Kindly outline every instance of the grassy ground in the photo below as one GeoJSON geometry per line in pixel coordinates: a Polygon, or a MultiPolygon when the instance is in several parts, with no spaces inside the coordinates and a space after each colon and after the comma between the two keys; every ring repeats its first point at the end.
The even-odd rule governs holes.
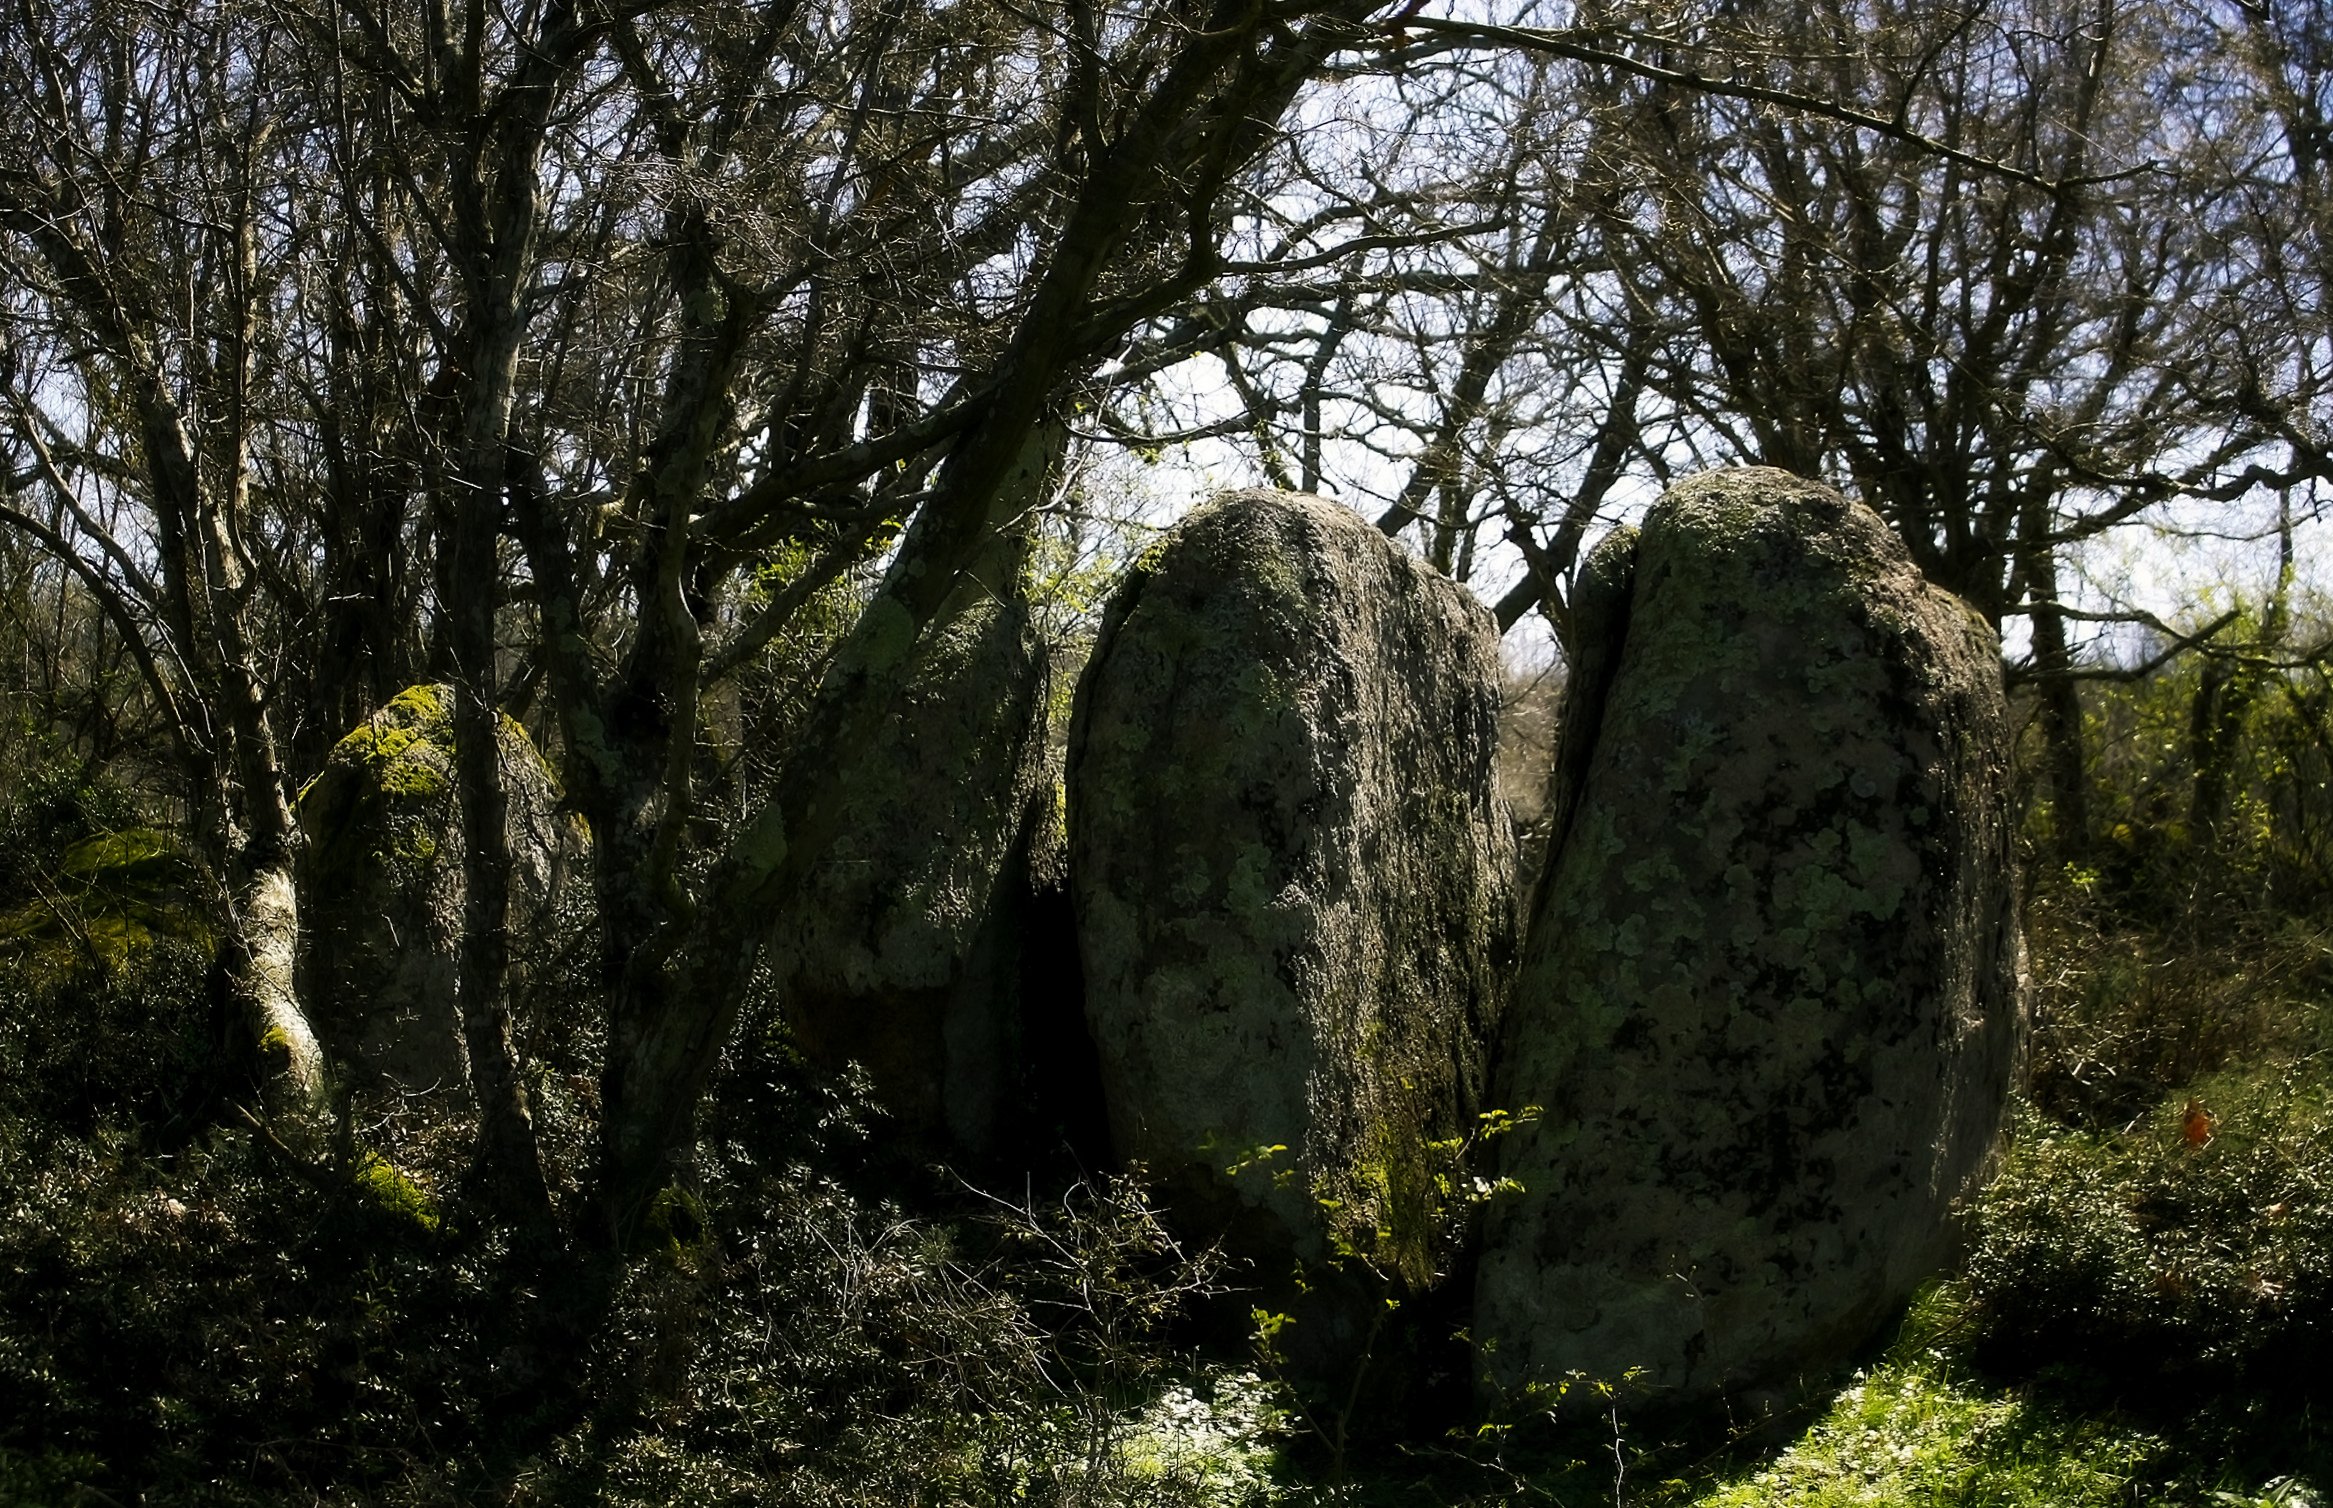
{"type": "Polygon", "coordinates": [[[2281,1505],[2286,1508],[2317,1502],[2333,1460],[2300,1417],[2295,1458],[2266,1459],[2249,1414],[2271,1401],[2236,1397],[2131,1399],[2141,1410],[2115,1400],[2108,1379],[2065,1371],[2012,1382],[1971,1362],[1966,1289],[1958,1284],[1940,1287],[1917,1307],[1887,1355],[1843,1389],[1808,1430],[1770,1458],[1721,1473],[1708,1485],[1688,1484],[1678,1499],[1701,1508],[1953,1505],[1957,1508],[2097,1508],[2126,1504],[2281,1505]]]}
{"type": "Polygon", "coordinates": [[[1343,1491],[1326,1489],[1283,1466],[1275,1491],[1252,1493],[1250,1503],[1463,1504],[1470,1508],[1623,1505],[1651,1508],[2131,1508],[2305,1508],[2333,1501],[2333,1436],[2308,1400],[2243,1391],[2180,1395],[2176,1386],[2130,1389],[2125,1380],[2063,1363],[2019,1377],[1984,1366],[1982,1319],[1964,1281],[1953,1279],[1924,1294],[1887,1350],[1801,1418],[1755,1441],[1661,1440],[1626,1418],[1498,1463],[1476,1450],[1418,1451],[1406,1464],[1365,1467],[1343,1491]]]}

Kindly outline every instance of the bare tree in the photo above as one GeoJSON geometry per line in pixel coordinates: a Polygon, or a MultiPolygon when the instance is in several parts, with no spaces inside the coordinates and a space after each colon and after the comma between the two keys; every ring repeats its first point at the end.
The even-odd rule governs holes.
{"type": "MultiPolygon", "coordinates": [[[[1021,592],[1030,528],[1081,443],[1243,436],[1269,475],[1346,494],[1461,578],[1507,548],[1525,569],[1498,612],[1567,621],[1566,583],[1625,480],[1698,456],[1763,459],[1849,481],[1886,510],[1925,567],[1996,618],[2029,615],[2044,682],[2067,668],[2059,552],[2169,495],[2243,487],[2268,434],[2298,468],[2314,413],[2270,400],[2322,365],[2322,340],[2241,369],[2243,321],[2188,312],[2236,293],[2226,246],[2269,256],[2268,204],[2321,168],[2322,49],[2282,13],[2210,12],[2197,21],[2249,39],[2255,117],[2292,150],[2194,216],[2166,214],[2154,154],[2170,13],[2098,0],[1940,14],[1873,1],[1703,16],[1594,7],[1553,30],[1374,11],[1365,0],[918,5],[286,0],[276,5],[16,0],[0,33],[0,289],[11,338],[0,523],[99,613],[166,734],[253,1022],[310,1090],[319,1071],[290,982],[292,795],[342,727],[414,676],[454,685],[466,893],[458,988],[495,1207],[543,1231],[553,1220],[509,1023],[509,869],[496,726],[514,711],[550,733],[572,803],[594,832],[595,1001],[609,1028],[588,1238],[620,1247],[688,1155],[696,1106],[768,936],[829,850],[854,763],[933,635],[969,604],[1021,592]],[[806,642],[822,657],[792,669],[782,749],[747,748],[737,708],[806,642]],[[1231,397],[1191,412],[1190,361],[1231,397]]],[[[2322,313],[2322,277],[2295,271],[2278,297],[2322,313]]]]}
{"type": "MultiPolygon", "coordinates": [[[[2078,853],[2087,829],[2075,651],[2062,581],[2064,552],[2177,496],[2235,498],[2260,481],[2263,447],[2308,406],[2306,365],[2283,346],[2272,377],[2198,383],[2198,361],[2223,374],[2263,368],[2216,357],[2196,315],[2252,281],[2228,254],[2245,195],[2231,164],[2194,161],[2164,107],[2190,43],[2180,19],[2158,4],[2019,4],[1946,11],[1841,1],[1813,8],[1749,6],[1697,18],[1659,7],[1596,6],[1561,33],[1421,18],[1428,39],[1517,47],[1564,64],[1562,88],[1514,98],[1506,141],[1569,144],[1553,190],[1516,191],[1512,166],[1478,174],[1477,201],[1532,254],[1485,260],[1503,285],[1498,297],[1449,303],[1415,367],[1438,400],[1387,524],[1436,514],[1438,556],[1460,519],[1456,438],[1470,422],[1511,450],[1531,426],[1491,392],[1525,374],[1611,393],[1602,424],[1573,422],[1586,454],[1551,533],[1546,509],[1504,508],[1506,530],[1534,567],[1526,592],[1576,562],[1579,527],[1625,465],[1657,478],[1678,458],[1758,461],[1834,480],[1864,495],[1895,524],[1924,570],[1994,620],[2027,620],[2033,652],[2018,672],[2037,686],[2062,837],[2078,853]],[[2279,394],[2276,414],[2244,403],[2241,392],[2279,394]],[[1561,353],[1526,367],[1527,349],[1561,353]]],[[[1482,452],[1473,473],[1513,483],[1536,468],[1482,452]]],[[[2261,199],[2293,204],[2281,181],[2261,199]]]]}
{"type": "Polygon", "coordinates": [[[21,103],[0,120],[0,266],[16,349],[8,402],[9,472],[25,484],[0,517],[76,577],[131,649],[170,736],[195,837],[223,921],[238,998],[298,1093],[315,1095],[323,1068],[290,981],[298,918],[289,873],[296,835],[264,626],[267,579],[284,544],[253,465],[268,379],[268,327],[286,275],[280,224],[271,221],[271,189],[283,180],[287,126],[282,97],[254,86],[252,62],[267,52],[260,28],[240,13],[171,6],[138,26],[99,10],[55,10],[25,0],[0,28],[8,97],[21,103]]]}
{"type": "Polygon", "coordinates": [[[68,520],[62,528],[12,503],[8,521],[86,579],[144,655],[208,817],[250,996],[311,1087],[317,1071],[288,982],[292,770],[278,726],[329,727],[348,710],[278,665],[314,645],[296,613],[320,582],[336,597],[370,568],[372,610],[329,625],[335,654],[400,672],[414,653],[454,684],[467,894],[459,983],[489,1167],[513,1211],[545,1208],[507,1023],[506,853],[493,727],[513,692],[542,696],[556,725],[571,801],[592,821],[609,1042],[595,1230],[620,1242],[688,1140],[693,1109],[766,934],[829,837],[821,824],[853,776],[849,754],[934,626],[975,595],[1011,590],[1024,520],[1052,475],[1073,390],[1140,324],[1219,274],[1226,189],[1332,54],[1366,40],[1360,4],[1148,10],[581,8],[551,0],[518,8],[322,6],[266,12],[17,11],[23,71],[1,204],[12,296],[50,365],[20,387],[11,441],[68,520]],[[742,790],[707,710],[825,584],[887,556],[869,607],[836,648],[774,784],[742,790]],[[809,561],[777,592],[744,590],[763,561],[807,549],[809,561]],[[332,486],[294,491],[304,461],[332,486]]]}
{"type": "Polygon", "coordinates": [[[1627,308],[1606,268],[1597,224],[1619,191],[1575,64],[1502,47],[1485,52],[1402,39],[1345,114],[1293,132],[1243,208],[1249,255],[1197,305],[1150,329],[1126,365],[1130,379],[1165,368],[1167,382],[1128,387],[1110,417],[1112,432],[1144,442],[1227,434],[1253,441],[1259,469],[1275,484],[1332,492],[1365,509],[1457,580],[1475,580],[1501,546],[1513,579],[1493,604],[1502,628],[1541,606],[1563,631],[1566,580],[1632,464],[1660,467],[1676,435],[1643,382],[1654,343],[1653,310],[1627,308]],[[1195,393],[1170,363],[1199,351],[1221,367],[1224,383],[1195,393]]]}

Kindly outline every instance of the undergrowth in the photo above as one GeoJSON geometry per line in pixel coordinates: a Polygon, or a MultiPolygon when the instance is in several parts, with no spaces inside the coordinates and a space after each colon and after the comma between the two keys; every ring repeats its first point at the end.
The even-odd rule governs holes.
{"type": "Polygon", "coordinates": [[[2307,1475],[2326,1464],[2322,1452],[2264,1439],[2244,1399],[2220,1398],[2216,1409],[2191,1398],[2170,1408],[2135,1407],[2100,1396],[2093,1378],[2065,1369],[2041,1376],[2008,1374],[1980,1363],[1981,1339],[1992,1319],[1957,1281],[1933,1288],[1914,1307],[1887,1353],[1847,1382],[1797,1438],[1778,1451],[1719,1468],[1703,1481],[1671,1480],[1666,1501],[1704,1508],[1863,1508],[1867,1505],[1952,1505],[1956,1508],[2106,1508],[2139,1503],[2199,1508],[2304,1508],[2318,1501],[2307,1475]]]}
{"type": "Polygon", "coordinates": [[[2315,1392],[2327,1381],[2313,1359],[2333,1335],[2333,1087],[2325,1071],[2333,1038],[2333,950],[2324,934],[2302,921],[2228,917],[2212,947],[2199,944],[2200,925],[2165,934],[2118,925],[2114,911],[2077,881],[2042,901],[2033,934],[2039,974],[2032,1096],[2013,1126],[2005,1168],[1973,1212],[1968,1280],[1988,1322],[1987,1354],[2001,1367],[2085,1364],[2133,1381],[2174,1378],[2186,1389],[2315,1392]]]}
{"type": "MultiPolygon", "coordinates": [[[[1918,1302],[1890,1345],[1789,1416],[1685,1425],[1610,1408],[1539,1435],[1486,1424],[1324,1456],[1286,1393],[1233,1358],[1185,1352],[1186,1314],[1221,1293],[1223,1271],[1171,1239],[1135,1177],[1085,1182],[1067,1164],[1000,1193],[901,1160],[860,1087],[804,1072],[763,1000],[729,1047],[692,1175],[659,1203],[646,1251],[619,1263],[518,1247],[465,1203],[462,1138],[401,1129],[398,1106],[357,1100],[336,1144],[297,1151],[272,1133],[225,1027],[210,959],[169,932],[75,970],[0,968],[0,1504],[562,1504],[1302,1505],[1572,1505],[2301,1508],[2331,1502],[2333,1298],[2333,941],[2317,914],[2164,862],[2185,888],[2133,897],[2128,876],[2069,867],[2041,874],[2028,915],[2037,996],[2029,1093],[2014,1115],[1998,1179],[1967,1212],[1965,1262],[1918,1302]]],[[[590,1154],[599,1045],[590,1027],[543,1013],[527,1044],[553,1187],[575,1198],[590,1154]]],[[[136,826],[133,805],[58,782],[0,812],[0,902],[61,869],[69,845],[136,826]]],[[[567,989],[554,959],[528,975],[545,1000],[567,989]]]]}
{"type": "Polygon", "coordinates": [[[1195,1365],[1172,1344],[1178,1313],[1217,1282],[1212,1255],[1179,1249],[1130,1177],[999,1196],[885,1163],[879,1119],[848,1085],[813,1083],[770,1048],[734,1054],[723,1092],[750,1113],[712,1114],[694,1185],[659,1212],[658,1241],[634,1261],[544,1260],[471,1217],[454,1179],[423,1186],[362,1144],[298,1151],[271,1131],[221,1040],[204,957],[158,946],[127,969],[54,986],[11,979],[0,1023],[0,1505],[90,1503],[630,1504],[1237,1503],[1270,1495],[1276,1425],[1263,1384],[1195,1365]]]}

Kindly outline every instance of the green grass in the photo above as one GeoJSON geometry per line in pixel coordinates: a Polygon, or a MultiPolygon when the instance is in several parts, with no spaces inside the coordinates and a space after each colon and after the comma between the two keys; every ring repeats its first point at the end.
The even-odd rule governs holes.
{"type": "Polygon", "coordinates": [[[2170,1448],[2161,1436],[2112,1417],[2070,1411],[2027,1389],[1988,1381],[1969,1367],[1950,1333],[1962,1322],[1957,1291],[1939,1289],[1922,1302],[1885,1358],[1841,1391],[1811,1428],[1770,1460],[1729,1476],[1689,1499],[1699,1507],[1877,1508],[1881,1505],[1951,1505],[1955,1508],[2084,1508],[2146,1501],[2145,1485],[2163,1466],[2170,1448]]]}
{"type": "Polygon", "coordinates": [[[1981,1364],[1986,1319],[1963,1280],[1935,1284],[1913,1307],[1889,1347],[1778,1436],[1769,1428],[1758,1440],[1660,1436],[1658,1426],[1620,1416],[1498,1460],[1479,1441],[1371,1464],[1344,1490],[1291,1484],[1276,1502],[1374,1508],[1431,1504],[1457,1508],[1860,1508],[2312,1508],[2333,1502],[2333,1447],[2307,1402],[2286,1396],[2234,1390],[2179,1396],[2177,1380],[2149,1374],[2134,1388],[2129,1377],[2059,1363],[2036,1373],[2006,1374],[1981,1364]]]}
{"type": "Polygon", "coordinates": [[[2217,1508],[2302,1508],[2327,1501],[2324,1453],[2304,1413],[2268,1422],[2286,1447],[2318,1455],[2314,1470],[2294,1471],[2256,1437],[2263,1400],[2227,1396],[2156,1399],[2143,1417],[2098,1396],[2110,1379],[2061,1371],[2019,1383],[1986,1375],[1968,1359],[1966,1290],[1947,1284],[1920,1302],[1889,1353],[1840,1392],[1809,1429],[1770,1458],[1731,1470],[1672,1498],[1702,1508],[2093,1508],[2162,1504],[2217,1508]]]}

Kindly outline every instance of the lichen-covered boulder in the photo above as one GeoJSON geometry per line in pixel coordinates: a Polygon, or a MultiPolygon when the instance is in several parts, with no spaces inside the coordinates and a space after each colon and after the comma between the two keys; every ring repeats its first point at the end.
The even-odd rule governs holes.
{"type": "Polygon", "coordinates": [[[105,970],[121,970],[158,944],[176,942],[207,950],[216,943],[197,897],[198,879],[194,865],[172,837],[156,829],[131,826],[117,831],[91,833],[65,845],[49,864],[49,855],[10,855],[14,863],[0,862],[0,960],[16,966],[28,980],[51,983],[94,963],[105,970]]]}
{"type": "MultiPolygon", "coordinates": [[[[452,691],[440,684],[404,690],[334,747],[321,772],[299,795],[298,816],[306,842],[295,872],[301,922],[296,975],[314,1028],[337,1072],[358,1087],[385,1083],[413,1095],[435,1092],[467,1100],[467,1051],[455,991],[464,894],[463,841],[455,781],[452,691]]],[[[554,776],[522,728],[505,716],[501,752],[512,860],[511,926],[514,939],[543,936],[579,871],[587,841],[580,820],[558,810],[554,776]]]]}
{"type": "Polygon", "coordinates": [[[831,820],[835,833],[824,858],[773,922],[767,956],[797,1049],[824,1067],[863,1064],[896,1132],[925,1146],[983,1155],[997,1148],[1018,1097],[1020,925],[1030,845],[1039,825],[1053,823],[1053,784],[1044,772],[1047,672],[1042,644],[1021,607],[992,599],[966,605],[929,637],[872,739],[848,751],[854,779],[831,820]]]}
{"type": "MultiPolygon", "coordinates": [[[[1513,838],[1492,786],[1499,690],[1493,620],[1466,592],[1402,552],[1351,510],[1315,497],[1249,490],[1200,508],[1141,559],[1110,604],[1074,710],[1068,769],[1070,869],[1091,1025],[1115,1152],[1147,1166],[1188,1232],[1225,1241],[1277,1305],[1299,1265],[1313,1287],[1360,1262],[1399,1295],[1424,1289],[1451,1254],[1446,1184],[1482,1101],[1490,1047],[1513,949],[1513,838]]],[[[1314,1310],[1294,1336],[1319,1364],[1365,1344],[1366,1336],[1332,1333],[1369,1316],[1314,1310]]]]}
{"type": "Polygon", "coordinates": [[[1580,654],[1550,802],[1562,824],[1533,911],[1496,1085],[1502,1106],[1541,1113],[1501,1143],[1500,1173],[1522,1187],[1493,1199],[1478,1272],[1474,1333],[1494,1385],[1625,1377],[1670,1403],[1782,1388],[1837,1364],[1862,1346],[1948,1253],[1954,1204],[1988,1168],[2023,1039],[2023,1008],[2007,817],[2007,736],[1995,635],[1964,603],[1921,580],[1899,540],[1867,508],[1783,472],[1747,467],[1685,481],[1590,561],[1580,654]]]}

